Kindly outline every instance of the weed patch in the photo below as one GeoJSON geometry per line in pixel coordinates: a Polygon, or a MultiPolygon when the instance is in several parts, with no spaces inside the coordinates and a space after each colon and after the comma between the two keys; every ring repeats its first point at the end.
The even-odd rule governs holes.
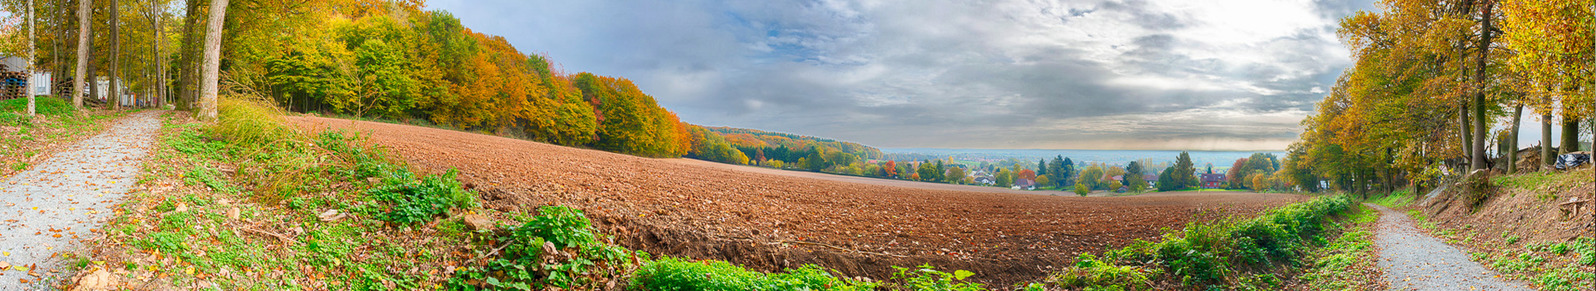
{"type": "Polygon", "coordinates": [[[1570,241],[1550,243],[1528,244],[1517,250],[1510,249],[1499,253],[1480,253],[1474,254],[1476,260],[1481,261],[1495,270],[1519,280],[1528,281],[1543,290],[1579,290],[1583,287],[1587,287],[1596,279],[1596,275],[1589,271],[1589,267],[1596,263],[1596,244],[1592,238],[1582,237],[1570,241]]]}
{"type": "Polygon", "coordinates": [[[407,170],[396,169],[387,173],[381,185],[366,192],[377,200],[388,204],[387,210],[379,216],[382,220],[402,224],[413,224],[423,222],[428,222],[454,208],[469,208],[477,206],[474,194],[464,190],[456,178],[457,173],[452,170],[441,176],[436,175],[417,178],[415,174],[407,170]]]}
{"type": "Polygon", "coordinates": [[[505,234],[499,238],[501,242],[497,249],[503,250],[500,256],[482,267],[473,267],[457,272],[449,282],[450,289],[474,289],[479,288],[500,289],[538,290],[554,287],[567,289],[622,277],[632,269],[639,255],[646,259],[646,254],[632,252],[624,248],[607,244],[591,228],[591,224],[581,211],[559,206],[540,207],[540,214],[522,225],[505,229],[505,234]]]}
{"type": "Polygon", "coordinates": [[[871,283],[853,281],[840,278],[815,265],[806,265],[796,269],[788,269],[780,273],[766,273],[750,271],[723,261],[693,261],[669,257],[665,257],[646,264],[636,272],[632,284],[643,290],[669,291],[706,290],[872,290],[876,287],[871,283]]]}
{"type": "Polygon", "coordinates": [[[1372,247],[1373,234],[1371,229],[1378,219],[1378,212],[1366,207],[1356,207],[1342,223],[1333,224],[1338,228],[1342,228],[1343,232],[1323,248],[1315,251],[1310,255],[1312,262],[1298,278],[1303,287],[1318,290],[1368,290],[1383,289],[1376,285],[1381,283],[1379,276],[1375,273],[1363,271],[1377,269],[1376,261],[1377,257],[1372,247]]]}

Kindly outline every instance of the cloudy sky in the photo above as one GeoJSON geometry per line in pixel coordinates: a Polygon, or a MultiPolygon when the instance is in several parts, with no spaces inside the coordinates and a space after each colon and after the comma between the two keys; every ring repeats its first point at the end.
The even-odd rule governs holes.
{"type": "Polygon", "coordinates": [[[1302,120],[1351,61],[1334,33],[1337,20],[1358,10],[1374,9],[1369,0],[1264,0],[880,1],[876,0],[754,1],[674,0],[601,1],[431,0],[429,7],[450,11],[475,31],[503,36],[524,52],[547,54],[569,72],[588,72],[629,78],[689,124],[743,127],[833,138],[882,147],[1097,149],[1280,150],[1296,138],[1302,120]]]}

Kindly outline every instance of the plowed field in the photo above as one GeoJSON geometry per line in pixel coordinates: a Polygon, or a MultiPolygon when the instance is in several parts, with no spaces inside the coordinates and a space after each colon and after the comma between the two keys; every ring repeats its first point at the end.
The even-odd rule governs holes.
{"type": "Polygon", "coordinates": [[[1081,250],[1094,252],[1157,236],[1160,229],[1227,215],[1251,215],[1265,209],[1308,199],[1297,195],[1230,192],[1179,192],[1120,197],[1067,197],[991,188],[850,177],[729,165],[681,159],[651,159],[480,134],[413,126],[315,117],[289,117],[297,125],[311,130],[333,129],[359,131],[422,170],[436,173],[458,168],[461,180],[478,192],[485,206],[503,211],[532,210],[537,206],[559,204],[583,209],[605,233],[615,236],[619,244],[656,254],[725,260],[760,270],[772,271],[814,263],[855,276],[882,278],[891,272],[890,266],[915,266],[928,263],[946,269],[962,269],[977,272],[975,280],[1003,285],[1036,278],[1071,261],[1081,250]]]}

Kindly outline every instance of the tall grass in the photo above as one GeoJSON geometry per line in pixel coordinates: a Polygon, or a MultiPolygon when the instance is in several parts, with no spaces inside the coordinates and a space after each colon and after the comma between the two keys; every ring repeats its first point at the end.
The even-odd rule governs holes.
{"type": "Polygon", "coordinates": [[[322,151],[305,141],[306,137],[286,123],[281,110],[262,98],[245,95],[228,95],[218,99],[218,119],[215,124],[209,127],[207,136],[225,140],[227,155],[233,158],[229,161],[238,166],[236,175],[243,184],[270,203],[295,193],[316,169],[322,151]]]}

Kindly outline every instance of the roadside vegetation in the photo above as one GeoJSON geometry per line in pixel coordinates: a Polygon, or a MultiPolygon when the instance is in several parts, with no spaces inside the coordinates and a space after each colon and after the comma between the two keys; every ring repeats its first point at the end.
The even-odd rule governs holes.
{"type": "Polygon", "coordinates": [[[1382,277],[1383,273],[1378,265],[1378,254],[1373,246],[1374,229],[1379,217],[1379,212],[1372,208],[1354,205],[1354,209],[1343,220],[1330,224],[1326,237],[1330,242],[1323,247],[1310,252],[1304,260],[1310,262],[1295,279],[1288,284],[1289,289],[1333,290],[1378,290],[1387,289],[1382,277]]]}
{"type": "Polygon", "coordinates": [[[39,96],[35,100],[36,117],[30,118],[25,115],[26,98],[0,100],[0,178],[27,169],[49,153],[60,150],[60,146],[67,145],[77,140],[95,135],[105,128],[105,123],[127,113],[119,111],[85,110],[80,111],[75,109],[66,101],[48,96],[39,96]]]}
{"type": "Polygon", "coordinates": [[[1111,290],[1187,288],[1204,289],[1222,288],[1239,289],[1279,289],[1285,284],[1284,271],[1313,265],[1319,262],[1302,260],[1315,248],[1331,244],[1325,236],[1327,229],[1336,227],[1335,218],[1344,217],[1357,207],[1349,196],[1342,195],[1322,197],[1272,210],[1258,217],[1247,219],[1231,219],[1191,224],[1183,229],[1167,232],[1160,242],[1139,241],[1121,249],[1111,250],[1099,256],[1083,253],[1073,265],[1047,279],[1046,283],[1060,287],[1111,290]]]}

